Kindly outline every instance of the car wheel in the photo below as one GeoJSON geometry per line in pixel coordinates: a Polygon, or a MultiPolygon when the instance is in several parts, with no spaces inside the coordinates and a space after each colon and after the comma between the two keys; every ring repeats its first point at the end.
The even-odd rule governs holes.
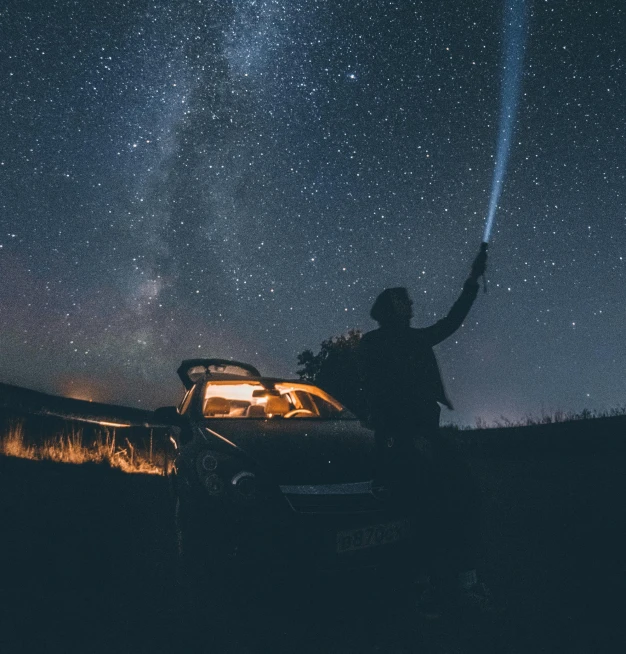
{"type": "Polygon", "coordinates": [[[184,543],[183,545],[184,537],[181,526],[180,505],[180,498],[176,496],[174,504],[174,516],[175,538],[176,557],[179,561],[182,559],[184,550],[184,543]]]}
{"type": "Polygon", "coordinates": [[[179,579],[184,585],[191,585],[195,580],[202,581],[209,572],[209,562],[212,558],[209,545],[203,537],[193,517],[188,514],[180,497],[177,496],[174,505],[175,544],[179,579]]]}
{"type": "Polygon", "coordinates": [[[199,527],[199,522],[191,511],[186,511],[184,500],[177,496],[174,506],[177,591],[182,638],[182,651],[214,651],[222,651],[227,649],[227,644],[232,640],[233,624],[229,610],[232,605],[230,593],[234,587],[228,584],[228,578],[220,569],[220,559],[218,548],[212,548],[206,530],[199,527]]]}
{"type": "Polygon", "coordinates": [[[216,615],[227,609],[236,585],[233,569],[218,543],[213,542],[210,533],[202,527],[199,518],[187,510],[181,498],[177,497],[174,511],[178,586],[184,597],[184,602],[191,612],[216,615]]]}

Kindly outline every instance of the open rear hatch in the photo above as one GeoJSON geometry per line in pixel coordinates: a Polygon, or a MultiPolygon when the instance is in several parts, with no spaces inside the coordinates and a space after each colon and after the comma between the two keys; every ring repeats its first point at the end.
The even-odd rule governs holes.
{"type": "Polygon", "coordinates": [[[260,372],[252,365],[236,361],[221,359],[189,359],[182,362],[177,371],[177,373],[187,391],[197,382],[213,374],[230,375],[242,377],[257,378],[261,377],[260,372]]]}

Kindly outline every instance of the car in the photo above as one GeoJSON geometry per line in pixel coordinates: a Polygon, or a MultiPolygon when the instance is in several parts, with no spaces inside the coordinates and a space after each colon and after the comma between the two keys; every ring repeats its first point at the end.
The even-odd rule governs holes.
{"type": "Polygon", "coordinates": [[[320,388],[305,381],[264,377],[250,364],[222,359],[192,359],[183,361],[177,372],[186,390],[180,406],[159,408],[155,413],[157,421],[174,425],[171,441],[175,450],[172,473],[178,553],[183,567],[193,579],[222,577],[248,570],[262,570],[269,575],[290,574],[295,570],[324,571],[392,567],[415,560],[415,526],[412,514],[401,502],[391,501],[384,488],[375,485],[375,434],[335,399],[320,388]]]}

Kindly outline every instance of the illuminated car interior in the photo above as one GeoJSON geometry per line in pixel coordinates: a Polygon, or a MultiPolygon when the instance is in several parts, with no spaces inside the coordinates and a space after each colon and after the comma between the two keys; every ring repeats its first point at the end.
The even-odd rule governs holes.
{"type": "Polygon", "coordinates": [[[211,418],[261,419],[274,418],[308,418],[330,420],[354,418],[339,402],[320,389],[311,385],[285,382],[275,383],[270,389],[257,381],[216,381],[206,383],[203,395],[202,409],[204,417],[211,418]]]}

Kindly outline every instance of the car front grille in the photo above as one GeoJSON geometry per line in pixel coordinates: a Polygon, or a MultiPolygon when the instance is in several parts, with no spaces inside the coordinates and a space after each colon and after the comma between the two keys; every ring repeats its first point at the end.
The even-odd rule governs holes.
{"type": "Polygon", "coordinates": [[[383,510],[383,503],[373,494],[371,482],[358,482],[360,483],[298,486],[281,486],[281,491],[293,510],[299,513],[320,514],[346,514],[369,513],[383,510]]]}

